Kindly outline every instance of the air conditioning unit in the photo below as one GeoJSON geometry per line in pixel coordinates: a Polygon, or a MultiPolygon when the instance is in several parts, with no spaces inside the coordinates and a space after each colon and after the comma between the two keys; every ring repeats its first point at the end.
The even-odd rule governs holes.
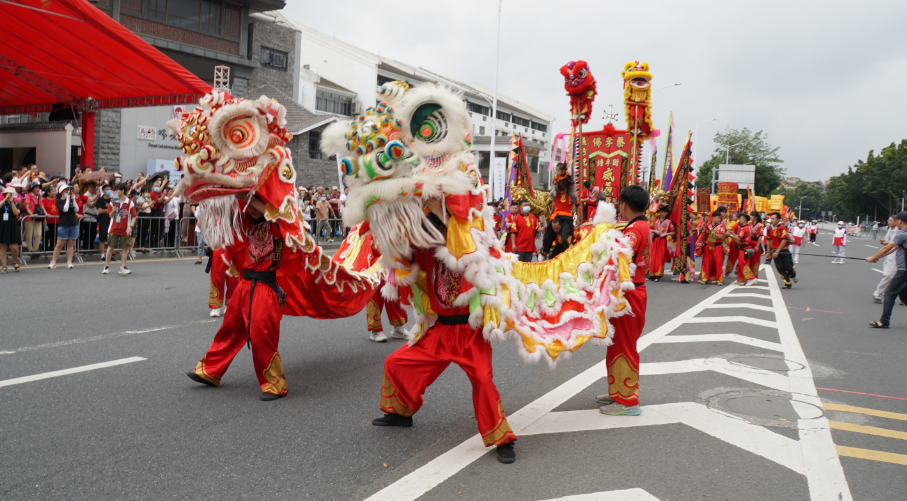
{"type": "Polygon", "coordinates": [[[356,100],[351,103],[351,115],[359,115],[361,112],[361,101],[356,100]]]}

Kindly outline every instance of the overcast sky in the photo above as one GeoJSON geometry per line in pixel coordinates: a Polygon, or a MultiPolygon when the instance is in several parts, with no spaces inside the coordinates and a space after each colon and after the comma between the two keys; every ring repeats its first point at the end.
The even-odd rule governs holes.
{"type": "MultiPolygon", "coordinates": [[[[655,90],[679,81],[682,85],[659,92],[652,101],[655,125],[666,133],[670,110],[682,136],[699,121],[718,119],[698,127],[698,155],[703,162],[712,154],[714,133],[727,127],[766,131],[770,143],[778,147],[788,175],[808,180],[826,179],[893,142],[907,137],[907,0],[877,1],[640,1],[503,0],[498,91],[555,116],[554,130],[568,132],[569,105],[558,68],[570,60],[587,60],[599,86],[588,131],[602,128],[604,111],[610,103],[620,110],[619,125],[624,125],[621,70],[628,60],[648,61],[655,90]]],[[[413,1],[289,0],[283,13],[296,21],[361,48],[471,84],[494,85],[496,0],[413,1]]]]}

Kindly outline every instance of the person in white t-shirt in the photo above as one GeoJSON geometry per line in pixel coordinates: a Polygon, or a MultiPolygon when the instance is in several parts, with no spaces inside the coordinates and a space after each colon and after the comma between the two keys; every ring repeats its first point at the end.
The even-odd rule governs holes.
{"type": "Polygon", "coordinates": [[[790,246],[794,264],[798,263],[801,246],[805,243],[805,239],[807,234],[807,230],[805,226],[805,221],[800,220],[796,225],[791,232],[793,242],[790,246]]]}
{"type": "Polygon", "coordinates": [[[833,242],[835,259],[832,262],[832,264],[844,264],[845,251],[844,247],[846,246],[847,232],[843,221],[839,221],[833,235],[833,242]]]}
{"type": "MultiPolygon", "coordinates": [[[[882,303],[886,289],[897,272],[896,252],[892,252],[883,258],[883,276],[872,295],[875,303],[882,303]]],[[[899,231],[897,227],[897,220],[894,215],[888,218],[888,225],[887,232],[884,238],[880,240],[881,245],[885,246],[892,241],[899,231]]]]}

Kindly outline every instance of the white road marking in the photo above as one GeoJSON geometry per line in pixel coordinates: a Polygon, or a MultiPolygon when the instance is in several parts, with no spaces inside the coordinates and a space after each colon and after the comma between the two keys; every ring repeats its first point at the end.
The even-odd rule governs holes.
{"type": "Polygon", "coordinates": [[[884,274],[883,270],[878,269],[874,268],[872,268],[872,270],[880,273],[884,274]]]}
{"type": "Polygon", "coordinates": [[[718,317],[696,317],[686,320],[686,323],[708,323],[731,322],[742,322],[770,328],[776,328],[777,326],[776,322],[766,320],[757,318],[742,316],[722,316],[718,317]]]}
{"type": "MultiPolygon", "coordinates": [[[[730,298],[735,298],[750,297],[770,300],[771,296],[766,294],[750,293],[740,293],[736,294],[730,294],[725,297],[730,298]]],[[[749,287],[744,287],[743,290],[744,290],[749,287]]]]}
{"type": "Polygon", "coordinates": [[[666,336],[657,341],[659,343],[677,343],[700,342],[732,342],[749,345],[760,348],[769,350],[782,352],[784,350],[781,344],[735,334],[700,334],[698,335],[686,335],[666,336]]]}
{"type": "Polygon", "coordinates": [[[547,500],[545,501],[661,501],[644,490],[639,488],[622,490],[602,492],[588,494],[574,495],[547,500]]]}
{"type": "Polygon", "coordinates": [[[110,367],[125,364],[142,361],[147,359],[140,357],[131,357],[128,358],[66,369],[17,378],[0,381],[0,387],[10,386],[30,382],[67,375],[110,367]]]}
{"type": "Polygon", "coordinates": [[[867,244],[863,244],[866,246],[872,248],[878,249],[880,247],[876,246],[867,244]]]}
{"type": "Polygon", "coordinates": [[[211,323],[219,319],[206,319],[182,324],[165,326],[143,330],[133,330],[107,334],[99,335],[87,338],[82,338],[56,342],[23,347],[11,350],[4,350],[0,351],[0,355],[4,355],[53,348],[102,340],[139,334],[143,334],[199,324],[211,323]]]}
{"type": "Polygon", "coordinates": [[[720,304],[714,304],[706,307],[708,308],[725,309],[729,309],[744,308],[765,311],[773,312],[774,308],[766,306],[748,303],[722,303],[720,304]]]}
{"type": "Polygon", "coordinates": [[[819,247],[819,244],[812,242],[810,242],[812,246],[813,245],[819,247]]]}

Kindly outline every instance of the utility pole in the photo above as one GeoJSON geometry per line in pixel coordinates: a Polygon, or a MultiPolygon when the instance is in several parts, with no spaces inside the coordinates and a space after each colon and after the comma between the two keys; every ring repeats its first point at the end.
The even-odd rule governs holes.
{"type": "Polygon", "coordinates": [[[489,175],[489,186],[491,193],[491,199],[494,200],[495,154],[496,121],[497,119],[496,113],[497,99],[498,75],[499,52],[500,36],[501,10],[503,0],[499,0],[497,29],[496,40],[496,58],[495,67],[494,90],[492,109],[491,133],[490,148],[489,175]]]}

